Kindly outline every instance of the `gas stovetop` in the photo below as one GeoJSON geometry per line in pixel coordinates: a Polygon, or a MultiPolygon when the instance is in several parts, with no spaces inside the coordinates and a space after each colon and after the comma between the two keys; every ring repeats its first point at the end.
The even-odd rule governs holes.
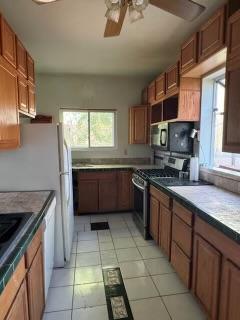
{"type": "Polygon", "coordinates": [[[165,168],[163,169],[140,169],[136,171],[137,174],[144,179],[147,180],[151,178],[177,178],[178,176],[179,171],[171,168],[165,168]]]}

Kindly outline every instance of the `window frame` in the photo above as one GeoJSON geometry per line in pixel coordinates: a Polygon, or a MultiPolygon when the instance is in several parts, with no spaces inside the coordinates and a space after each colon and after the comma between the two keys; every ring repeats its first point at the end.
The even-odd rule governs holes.
{"type": "Polygon", "coordinates": [[[84,112],[88,113],[88,147],[71,147],[72,152],[73,151],[106,151],[115,150],[118,148],[117,129],[117,110],[115,109],[88,109],[68,108],[60,108],[60,120],[64,125],[63,120],[63,113],[66,112],[84,112]],[[90,114],[94,112],[95,113],[99,112],[100,113],[112,113],[114,118],[113,123],[113,146],[103,146],[95,147],[97,146],[92,147],[90,143],[91,141],[90,135],[91,133],[91,129],[90,127],[91,123],[90,118],[90,114]]]}

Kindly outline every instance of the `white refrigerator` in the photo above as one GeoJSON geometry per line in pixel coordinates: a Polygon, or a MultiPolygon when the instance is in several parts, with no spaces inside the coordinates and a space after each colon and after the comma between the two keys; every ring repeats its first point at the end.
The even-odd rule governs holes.
{"type": "Polygon", "coordinates": [[[0,191],[16,191],[55,190],[57,203],[56,208],[55,239],[54,267],[63,267],[70,259],[74,228],[73,192],[72,179],[72,164],[71,151],[64,139],[64,128],[62,124],[23,124],[21,127],[21,146],[18,150],[0,152],[0,191]]]}

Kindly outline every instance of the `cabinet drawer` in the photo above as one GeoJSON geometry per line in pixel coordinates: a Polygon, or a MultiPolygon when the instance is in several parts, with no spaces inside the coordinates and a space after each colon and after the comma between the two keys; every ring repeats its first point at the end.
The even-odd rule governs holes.
{"type": "Polygon", "coordinates": [[[95,171],[97,172],[79,172],[78,175],[78,180],[110,180],[118,178],[116,172],[99,172],[95,171]]]}
{"type": "Polygon", "coordinates": [[[179,217],[187,224],[190,226],[193,226],[193,213],[184,207],[174,200],[173,203],[173,212],[179,217]]]}
{"type": "Polygon", "coordinates": [[[176,214],[173,214],[172,233],[172,240],[174,240],[183,251],[190,259],[192,255],[192,235],[193,231],[191,227],[190,227],[181,220],[176,214]]]}
{"type": "Polygon", "coordinates": [[[43,229],[43,228],[41,225],[38,230],[32,240],[27,250],[26,255],[26,265],[28,269],[32,263],[33,260],[35,256],[42,241],[43,229]]]}
{"type": "Polygon", "coordinates": [[[170,207],[171,201],[170,203],[170,198],[164,193],[155,188],[156,187],[151,186],[150,189],[150,194],[154,196],[159,202],[169,209],[170,207]]]}
{"type": "Polygon", "coordinates": [[[172,241],[171,252],[171,262],[176,271],[186,286],[190,289],[191,276],[190,271],[191,273],[191,261],[183,252],[174,241],[172,241]]]}

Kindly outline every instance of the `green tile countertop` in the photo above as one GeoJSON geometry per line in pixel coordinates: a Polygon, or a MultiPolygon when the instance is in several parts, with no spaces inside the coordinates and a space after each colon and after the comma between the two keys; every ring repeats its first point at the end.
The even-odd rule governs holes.
{"type": "Polygon", "coordinates": [[[15,270],[20,260],[25,253],[29,244],[33,238],[41,223],[55,195],[55,191],[35,191],[29,192],[0,192],[0,213],[8,214],[9,213],[27,212],[31,212],[35,215],[33,221],[20,240],[5,262],[0,268],[0,294],[2,293],[7,284],[15,270]]]}
{"type": "Polygon", "coordinates": [[[75,171],[89,171],[87,172],[96,171],[113,171],[128,170],[147,169],[156,169],[160,167],[156,165],[144,164],[99,164],[79,164],[77,165],[73,165],[72,169],[75,171]]]}

